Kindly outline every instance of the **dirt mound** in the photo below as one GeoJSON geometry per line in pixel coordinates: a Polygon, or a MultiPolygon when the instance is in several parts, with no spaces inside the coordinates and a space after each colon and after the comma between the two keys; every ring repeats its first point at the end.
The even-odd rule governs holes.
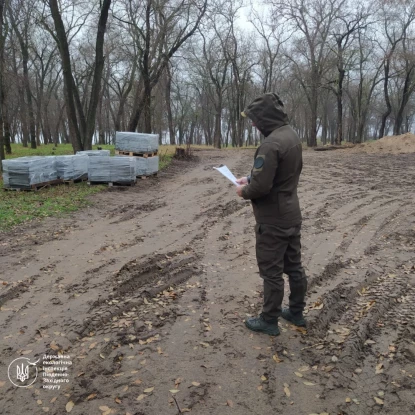
{"type": "Polygon", "coordinates": [[[414,153],[415,151],[415,134],[410,133],[406,133],[398,136],[386,136],[378,140],[369,142],[362,144],[358,145],[349,151],[354,152],[377,153],[391,154],[414,153]]]}

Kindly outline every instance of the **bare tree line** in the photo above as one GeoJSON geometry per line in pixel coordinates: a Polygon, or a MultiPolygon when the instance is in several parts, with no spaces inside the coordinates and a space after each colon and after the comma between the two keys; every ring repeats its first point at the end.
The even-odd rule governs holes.
{"type": "Polygon", "coordinates": [[[281,96],[294,127],[308,146],[345,141],[356,143],[390,134],[398,134],[408,131],[413,127],[415,111],[415,4],[409,1],[365,0],[358,3],[348,0],[275,0],[247,5],[243,0],[123,0],[0,0],[0,158],[11,151],[10,142],[33,147],[49,143],[71,143],[75,150],[90,149],[93,143],[104,144],[112,142],[116,130],[159,133],[161,142],[207,144],[217,147],[257,144],[260,138],[240,113],[248,102],[261,92],[274,91],[281,96]],[[243,14],[247,14],[250,24],[243,24],[243,14]]]}

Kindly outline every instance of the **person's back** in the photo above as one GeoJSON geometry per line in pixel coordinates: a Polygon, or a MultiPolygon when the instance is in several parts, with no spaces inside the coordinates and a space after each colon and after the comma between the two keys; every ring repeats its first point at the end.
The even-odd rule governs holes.
{"type": "Polygon", "coordinates": [[[288,124],[288,118],[283,110],[283,106],[276,94],[265,94],[254,101],[245,111],[246,115],[253,120],[254,124],[266,137],[255,153],[255,163],[251,175],[251,183],[243,192],[243,198],[252,200],[256,222],[278,225],[285,228],[295,226],[301,223],[301,214],[297,192],[297,187],[302,167],[302,149],[301,142],[297,134],[288,124]]]}
{"type": "Polygon", "coordinates": [[[237,194],[245,199],[251,200],[256,221],[255,231],[256,239],[256,254],[260,275],[264,281],[264,296],[263,311],[259,317],[246,319],[245,324],[250,330],[262,332],[272,335],[279,335],[278,320],[280,316],[300,327],[306,325],[303,315],[307,285],[307,279],[301,263],[301,214],[297,192],[297,188],[302,167],[302,149],[299,137],[288,124],[288,118],[279,97],[272,92],[261,96],[252,102],[242,114],[249,117],[257,128],[266,138],[255,153],[254,162],[251,175],[237,180],[238,184],[244,185],[237,188],[237,194]],[[283,272],[289,276],[290,292],[289,309],[282,310],[282,303],[284,295],[284,287],[283,272]]]}

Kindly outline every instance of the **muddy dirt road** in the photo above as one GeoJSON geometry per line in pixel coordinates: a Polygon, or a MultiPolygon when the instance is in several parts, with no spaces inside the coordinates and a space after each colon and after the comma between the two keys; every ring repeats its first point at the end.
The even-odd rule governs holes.
{"type": "Polygon", "coordinates": [[[415,414],[415,154],[385,156],[336,152],[305,152],[300,194],[303,213],[303,257],[309,278],[308,327],[306,334],[281,320],[281,336],[274,338],[249,332],[244,326],[243,319],[260,311],[262,285],[255,263],[253,220],[250,204],[237,198],[232,185],[211,168],[226,163],[238,176],[249,172],[254,151],[197,151],[198,163],[177,162],[156,179],[141,181],[136,188],[115,189],[95,196],[96,205],[66,219],[50,219],[27,228],[0,235],[0,267],[2,284],[0,294],[0,414],[90,414],[173,415],[187,412],[199,415],[254,414],[268,415],[351,414],[415,414]],[[8,367],[14,359],[21,357],[20,363],[31,362],[29,380],[17,381],[17,368],[11,365],[11,375],[17,385],[26,385],[38,376],[30,388],[16,387],[8,379],[8,367]],[[42,371],[52,360],[61,364],[52,371],[42,371]],[[59,362],[47,356],[60,354],[66,357],[59,362]]]}

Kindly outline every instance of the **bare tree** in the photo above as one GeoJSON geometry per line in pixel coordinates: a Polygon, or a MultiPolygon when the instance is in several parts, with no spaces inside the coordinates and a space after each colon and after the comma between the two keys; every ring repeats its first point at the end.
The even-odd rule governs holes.
{"type": "MultiPolygon", "coordinates": [[[[402,62],[403,84],[403,85],[398,91],[398,96],[399,100],[398,105],[398,109],[395,121],[393,134],[397,135],[403,132],[404,113],[411,96],[415,90],[415,59],[414,38],[407,38],[403,40],[402,46],[402,50],[399,57],[402,62]]],[[[409,131],[406,127],[404,130],[409,131]]]]}
{"type": "Polygon", "coordinates": [[[135,131],[141,116],[144,115],[144,132],[152,133],[151,112],[151,100],[153,88],[157,85],[171,58],[191,36],[195,33],[206,10],[207,0],[197,0],[173,2],[169,0],[133,0],[124,2],[124,15],[115,17],[130,33],[138,52],[138,67],[141,77],[142,84],[136,90],[134,108],[128,124],[128,131],[135,131]]]}
{"type": "Polygon", "coordinates": [[[404,1],[399,1],[398,4],[386,4],[382,2],[381,7],[383,21],[384,31],[387,41],[387,45],[385,49],[385,54],[383,67],[384,71],[384,78],[383,85],[384,97],[386,105],[386,109],[382,116],[381,126],[379,132],[379,138],[382,138],[385,134],[385,128],[387,120],[392,111],[392,105],[390,100],[389,91],[390,71],[392,58],[399,43],[405,40],[407,36],[407,32],[408,28],[415,19],[415,4],[404,1]]]}
{"type": "Polygon", "coordinates": [[[95,129],[96,114],[99,98],[101,91],[102,75],[105,61],[103,53],[104,43],[104,37],[106,29],[111,0],[103,0],[100,4],[95,46],[95,58],[93,66],[93,72],[92,85],[88,103],[86,107],[82,105],[81,96],[74,79],[68,37],[57,0],[47,0],[54,24],[53,29],[44,18],[43,24],[52,35],[58,46],[61,58],[65,88],[66,109],[71,133],[75,137],[74,146],[74,150],[90,149],[92,144],[92,140],[95,129]]]}
{"type": "MultiPolygon", "coordinates": [[[[337,87],[333,90],[337,99],[337,133],[335,143],[340,146],[343,139],[343,85],[346,72],[348,66],[348,62],[345,62],[345,52],[354,38],[354,34],[358,31],[365,29],[367,26],[366,18],[371,15],[370,11],[358,9],[354,16],[348,13],[343,15],[340,13],[337,19],[332,35],[334,37],[336,44],[336,55],[338,76],[336,81],[337,87]]],[[[349,60],[354,54],[349,52],[348,56],[349,60]]]]}
{"type": "Polygon", "coordinates": [[[4,134],[4,116],[5,96],[4,73],[4,50],[5,36],[3,24],[3,20],[5,5],[5,0],[0,0],[0,171],[2,171],[2,165],[1,161],[5,159],[4,134]]]}
{"type": "Polygon", "coordinates": [[[293,42],[294,48],[287,56],[292,63],[296,76],[302,87],[309,103],[310,121],[308,139],[308,145],[312,147],[317,145],[317,131],[319,92],[322,82],[322,77],[326,68],[327,57],[329,53],[327,45],[327,40],[334,20],[338,14],[339,9],[343,6],[346,0],[293,0],[289,2],[281,2],[277,0],[273,0],[274,13],[283,15],[291,26],[293,31],[297,32],[293,42]]]}
{"type": "Polygon", "coordinates": [[[17,37],[21,49],[23,68],[23,77],[24,87],[26,94],[29,123],[30,138],[31,148],[36,149],[37,145],[36,138],[36,132],[34,111],[33,106],[33,102],[29,72],[29,48],[30,40],[29,35],[32,17],[31,12],[33,5],[31,2],[24,2],[20,0],[8,4],[8,9],[10,21],[13,29],[17,37]]]}

